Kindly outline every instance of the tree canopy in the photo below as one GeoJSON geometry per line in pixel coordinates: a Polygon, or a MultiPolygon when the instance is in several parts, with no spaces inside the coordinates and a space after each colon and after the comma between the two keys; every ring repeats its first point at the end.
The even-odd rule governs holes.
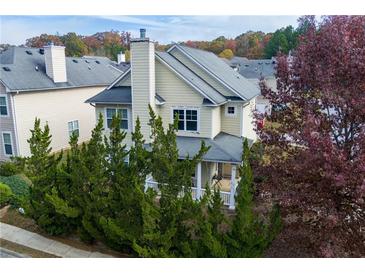
{"type": "Polygon", "coordinates": [[[277,77],[277,91],[269,90],[262,81],[261,86],[262,93],[276,106],[280,106],[271,115],[266,117],[269,126],[262,128],[259,133],[266,152],[268,161],[259,172],[267,177],[267,185],[286,208],[292,208],[298,215],[311,216],[314,220],[310,229],[317,231],[311,235],[317,238],[313,241],[320,256],[342,256],[346,253],[356,257],[364,253],[364,234],[361,227],[364,227],[365,171],[365,36],[364,28],[365,16],[327,16],[317,23],[313,17],[303,17],[301,26],[303,33],[299,39],[299,44],[290,57],[283,55],[278,56],[277,77]]]}

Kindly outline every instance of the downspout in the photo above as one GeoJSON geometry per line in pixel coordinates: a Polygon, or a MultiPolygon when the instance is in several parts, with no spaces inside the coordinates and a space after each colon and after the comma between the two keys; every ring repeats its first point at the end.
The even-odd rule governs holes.
{"type": "MultiPolygon", "coordinates": [[[[18,130],[17,126],[16,117],[15,105],[13,96],[14,96],[11,92],[10,95],[12,111],[13,120],[14,132],[16,147],[17,151],[16,156],[20,156],[20,148],[18,134],[18,130]]],[[[16,94],[20,93],[18,92],[20,91],[16,91],[16,94]]]]}

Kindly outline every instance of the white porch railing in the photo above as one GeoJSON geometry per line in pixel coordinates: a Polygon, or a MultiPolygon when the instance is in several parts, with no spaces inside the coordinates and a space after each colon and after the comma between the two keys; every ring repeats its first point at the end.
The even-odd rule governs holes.
{"type": "MultiPolygon", "coordinates": [[[[151,188],[155,190],[158,194],[159,193],[158,182],[154,181],[151,177],[148,177],[146,180],[145,186],[145,190],[147,190],[147,188],[151,188]]],[[[231,206],[230,201],[231,203],[231,193],[229,192],[220,191],[220,195],[224,205],[227,206],[231,206]]],[[[192,196],[195,201],[197,198],[197,187],[191,187],[192,192],[192,196]]],[[[205,193],[206,189],[202,188],[201,189],[201,195],[202,197],[205,193]]]]}

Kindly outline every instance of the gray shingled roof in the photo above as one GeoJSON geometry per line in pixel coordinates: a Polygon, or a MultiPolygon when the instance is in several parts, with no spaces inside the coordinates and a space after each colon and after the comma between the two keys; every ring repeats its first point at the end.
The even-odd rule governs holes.
{"type": "Polygon", "coordinates": [[[85,103],[89,103],[108,104],[113,104],[117,103],[122,104],[130,104],[132,103],[131,92],[131,87],[119,86],[121,87],[114,87],[110,89],[106,89],[103,91],[85,101],[85,103]]]}
{"type": "MultiPolygon", "coordinates": [[[[85,103],[107,104],[132,104],[131,87],[129,86],[118,86],[107,89],[106,89],[102,91],[96,95],[86,100],[85,103]]],[[[160,96],[156,92],[155,97],[159,102],[159,103],[163,103],[166,101],[160,96]]]]}
{"type": "MultiPolygon", "coordinates": [[[[207,153],[203,156],[202,160],[209,162],[223,162],[239,164],[241,163],[242,152],[243,148],[243,138],[231,135],[224,132],[220,132],[214,139],[207,138],[191,137],[177,136],[176,141],[180,160],[181,159],[192,158],[198,153],[201,147],[201,142],[204,141],[207,146],[211,146],[207,153]]],[[[151,148],[151,144],[146,144],[145,146],[149,151],[151,148]]],[[[253,142],[252,140],[249,140],[249,146],[251,146],[253,142]]]]}
{"type": "Polygon", "coordinates": [[[175,70],[179,74],[186,80],[203,92],[208,98],[216,104],[221,104],[227,101],[225,97],[212,87],[203,80],[174,57],[170,54],[166,52],[156,52],[156,55],[175,70]]]}
{"type": "MultiPolygon", "coordinates": [[[[240,163],[241,161],[243,138],[235,136],[222,132],[213,139],[205,138],[189,137],[177,136],[176,139],[179,152],[179,157],[183,159],[187,157],[191,157],[195,156],[198,152],[200,148],[202,140],[207,146],[211,146],[207,153],[203,157],[203,161],[224,162],[236,163],[240,163]]],[[[252,145],[252,139],[248,142],[252,145]]]]}
{"type": "Polygon", "coordinates": [[[16,47],[12,47],[0,54],[0,78],[9,89],[13,91],[24,91],[50,89],[79,87],[86,86],[99,86],[108,85],[114,81],[122,72],[114,67],[115,63],[108,58],[92,57],[83,57],[79,58],[73,57],[66,57],[67,82],[63,83],[54,83],[52,79],[46,75],[45,66],[44,55],[40,54],[39,49],[34,48],[16,47]],[[3,70],[3,67],[8,67],[10,71],[3,70]],[[32,54],[27,54],[26,51],[30,51],[32,54]],[[76,64],[73,60],[76,60],[76,64]],[[37,65],[38,71],[36,69],[37,65]]]}
{"type": "Polygon", "coordinates": [[[238,64],[239,66],[239,70],[238,72],[243,76],[249,79],[259,79],[262,77],[266,78],[269,77],[275,77],[275,68],[276,64],[274,60],[268,59],[243,60],[236,62],[234,58],[231,61],[232,64],[238,64]]]}
{"type": "Polygon", "coordinates": [[[260,90],[256,86],[251,83],[244,77],[237,72],[233,71],[231,67],[214,54],[210,52],[181,45],[177,45],[175,46],[188,56],[194,60],[198,63],[208,71],[219,79],[236,92],[240,96],[247,100],[248,100],[260,94],[260,90]]]}

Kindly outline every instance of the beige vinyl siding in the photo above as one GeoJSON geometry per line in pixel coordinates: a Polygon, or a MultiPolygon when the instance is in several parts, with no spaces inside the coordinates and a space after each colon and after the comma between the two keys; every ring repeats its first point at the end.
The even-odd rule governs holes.
{"type": "Polygon", "coordinates": [[[132,138],[131,134],[132,130],[132,117],[131,119],[132,114],[132,110],[131,105],[96,105],[95,109],[96,121],[99,119],[100,114],[101,114],[103,118],[104,134],[108,137],[110,133],[110,131],[107,126],[106,113],[106,108],[117,108],[128,109],[128,130],[124,142],[127,146],[128,148],[131,147],[132,143],[132,138]]]}
{"type": "Polygon", "coordinates": [[[124,78],[119,81],[120,82],[115,85],[116,86],[131,86],[131,74],[129,71],[128,75],[124,76],[124,78]]]}
{"type": "Polygon", "coordinates": [[[179,78],[176,74],[163,64],[156,60],[156,91],[166,102],[164,105],[157,107],[157,112],[162,118],[166,128],[172,121],[172,113],[173,107],[198,108],[200,115],[200,119],[198,123],[199,131],[198,133],[192,132],[179,131],[178,136],[187,136],[211,138],[212,131],[211,130],[211,123],[212,115],[211,108],[202,106],[203,96],[189,86],[186,82],[179,78]]]}
{"type": "Polygon", "coordinates": [[[6,96],[7,106],[8,115],[6,116],[0,116],[0,161],[5,160],[9,160],[9,156],[5,155],[2,133],[3,132],[9,132],[11,133],[12,141],[12,147],[14,155],[15,157],[17,154],[17,148],[15,131],[14,124],[13,110],[12,101],[12,95],[8,93],[6,93],[6,89],[5,86],[0,83],[0,95],[4,95],[6,96]]]}
{"type": "Polygon", "coordinates": [[[242,120],[242,136],[250,139],[256,141],[257,139],[257,135],[255,130],[254,119],[254,113],[256,101],[256,98],[254,98],[250,100],[248,104],[243,107],[242,120]]]}
{"type": "Polygon", "coordinates": [[[52,141],[51,145],[54,152],[69,147],[68,121],[79,120],[79,142],[90,140],[91,132],[95,125],[95,109],[89,104],[83,103],[89,98],[96,95],[106,87],[103,87],[93,87],[66,89],[34,92],[23,92],[14,96],[14,106],[17,118],[17,128],[20,152],[21,156],[28,156],[30,152],[27,140],[30,136],[30,131],[34,126],[34,121],[36,117],[41,119],[42,125],[48,122],[52,136],[52,141]]]}
{"type": "Polygon", "coordinates": [[[131,69],[132,73],[131,77],[132,85],[132,102],[133,106],[132,113],[133,111],[132,117],[134,122],[138,116],[141,124],[141,132],[148,143],[150,138],[149,116],[148,105],[150,104],[154,110],[155,94],[155,65],[154,44],[151,42],[135,42],[131,44],[131,69]]]}
{"type": "Polygon", "coordinates": [[[181,53],[179,49],[175,49],[170,52],[170,53],[181,62],[199,76],[205,81],[218,91],[225,96],[236,96],[236,95],[219,82],[206,72],[200,68],[193,62],[189,59],[182,53],[181,53]]]}
{"type": "Polygon", "coordinates": [[[242,136],[241,135],[242,113],[242,104],[240,103],[228,103],[228,104],[221,106],[221,130],[226,133],[238,136],[242,136]],[[229,106],[235,106],[236,108],[236,115],[232,117],[226,115],[226,107],[228,107],[229,106]]]}
{"type": "Polygon", "coordinates": [[[212,110],[212,122],[211,126],[212,130],[212,138],[213,138],[218,134],[220,133],[221,129],[221,112],[220,108],[222,107],[212,107],[211,112],[212,110]]]}

